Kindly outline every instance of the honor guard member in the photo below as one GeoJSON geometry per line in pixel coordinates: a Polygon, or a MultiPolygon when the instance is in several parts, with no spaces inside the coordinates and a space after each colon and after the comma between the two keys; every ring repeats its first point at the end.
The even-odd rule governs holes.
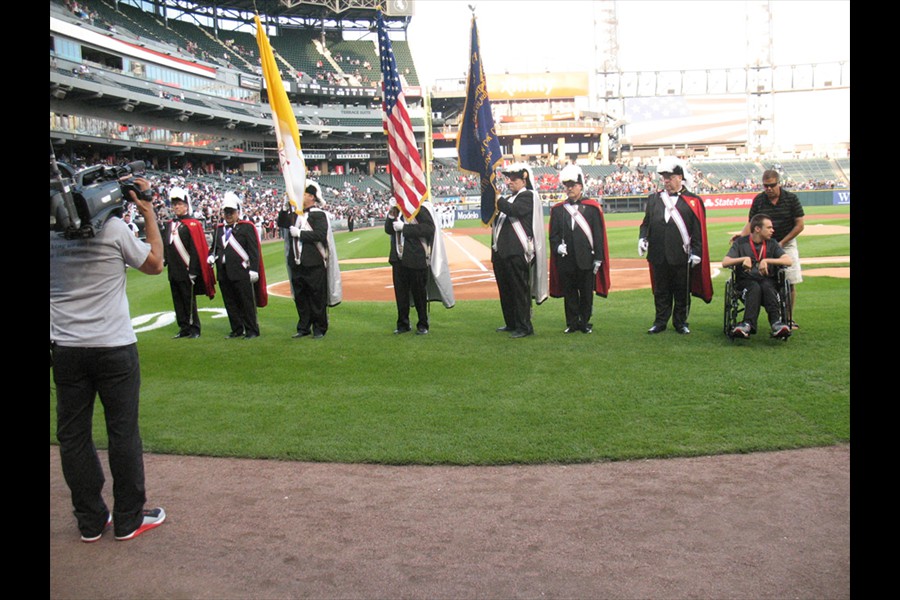
{"type": "MultiPolygon", "coordinates": [[[[175,216],[166,226],[163,237],[166,264],[176,319],[179,329],[178,334],[173,338],[200,338],[201,328],[195,296],[206,295],[211,299],[215,296],[215,278],[212,267],[205,261],[209,251],[202,223],[191,217],[191,206],[188,192],[183,188],[175,186],[169,192],[170,205],[175,216]]],[[[147,222],[146,228],[154,225],[147,222]]]]}
{"type": "Polygon", "coordinates": [[[665,331],[670,315],[675,329],[679,334],[689,334],[688,319],[691,293],[708,303],[713,299],[705,221],[705,210],[702,199],[688,190],[683,183],[690,183],[686,167],[681,161],[673,157],[664,157],[656,170],[662,176],[664,188],[648,196],[644,219],[640,227],[638,248],[639,256],[647,255],[655,304],[655,320],[647,333],[654,334],[665,331]]]}
{"type": "Polygon", "coordinates": [[[267,305],[267,293],[260,244],[256,229],[252,222],[241,219],[241,202],[235,193],[230,191],[225,193],[222,205],[224,222],[217,225],[214,235],[213,246],[208,260],[209,264],[216,264],[219,282],[231,329],[227,338],[243,337],[248,339],[258,337],[260,333],[257,318],[257,308],[267,305]]]}
{"type": "Polygon", "coordinates": [[[523,163],[516,163],[503,170],[502,174],[507,177],[510,196],[499,198],[492,221],[492,262],[499,293],[504,323],[497,331],[510,333],[510,338],[521,338],[534,334],[531,318],[531,300],[533,296],[539,305],[548,297],[548,280],[546,246],[544,232],[542,206],[530,167],[523,163]]]}
{"type": "Polygon", "coordinates": [[[298,315],[297,331],[292,337],[299,338],[312,335],[315,340],[324,337],[328,329],[327,307],[339,304],[342,299],[341,279],[333,234],[328,214],[324,210],[325,203],[319,184],[307,179],[301,214],[295,214],[288,199],[278,218],[278,226],[289,229],[286,241],[286,257],[292,294],[298,315]]]}
{"type": "Polygon", "coordinates": [[[591,319],[594,293],[606,298],[609,288],[609,270],[606,231],[602,209],[598,201],[583,197],[584,176],[580,167],[571,163],[562,169],[559,178],[565,188],[567,200],[551,207],[549,240],[550,244],[550,296],[563,297],[566,322],[565,333],[592,333],[591,319]]]}
{"type": "Polygon", "coordinates": [[[391,236],[390,258],[397,311],[397,319],[394,334],[401,334],[411,331],[409,316],[411,300],[415,307],[417,315],[416,335],[425,335],[429,333],[428,301],[440,300],[446,308],[451,308],[455,303],[443,239],[440,219],[435,219],[436,208],[429,202],[422,202],[417,212],[408,219],[404,218],[393,199],[384,226],[385,233],[391,236]]]}

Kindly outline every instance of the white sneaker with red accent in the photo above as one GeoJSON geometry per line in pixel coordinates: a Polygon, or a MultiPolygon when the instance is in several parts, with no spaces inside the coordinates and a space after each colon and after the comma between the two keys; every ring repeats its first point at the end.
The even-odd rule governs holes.
{"type": "Polygon", "coordinates": [[[143,533],[159,526],[165,521],[166,517],[165,511],[161,506],[153,509],[145,509],[143,512],[143,520],[140,526],[130,533],[122,536],[116,536],[116,540],[121,541],[129,540],[135,538],[143,533]]]}

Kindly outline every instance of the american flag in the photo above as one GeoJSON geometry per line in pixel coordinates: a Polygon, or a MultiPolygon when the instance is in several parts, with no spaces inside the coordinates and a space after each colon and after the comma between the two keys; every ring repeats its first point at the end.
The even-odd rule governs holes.
{"type": "Polygon", "coordinates": [[[380,10],[377,14],[377,28],[381,60],[383,100],[383,122],[385,132],[388,138],[390,169],[392,177],[393,194],[402,213],[408,218],[415,215],[422,201],[426,199],[427,187],[419,153],[417,148],[393,51],[380,10]]]}
{"type": "Polygon", "coordinates": [[[629,122],[624,133],[633,145],[723,143],[743,143],[748,139],[748,118],[746,97],[733,95],[712,95],[708,96],[677,96],[625,98],[625,117],[629,122]]]}

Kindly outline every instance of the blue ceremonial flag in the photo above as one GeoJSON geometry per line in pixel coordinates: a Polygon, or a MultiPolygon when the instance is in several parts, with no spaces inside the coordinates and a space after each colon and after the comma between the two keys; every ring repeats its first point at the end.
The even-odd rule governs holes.
{"type": "Polygon", "coordinates": [[[481,180],[481,221],[489,226],[493,220],[498,192],[496,185],[496,167],[502,160],[502,153],[493,118],[480,54],[476,20],[473,14],[471,33],[470,60],[470,68],[467,80],[467,92],[462,123],[458,132],[457,149],[460,169],[478,174],[481,180]]]}

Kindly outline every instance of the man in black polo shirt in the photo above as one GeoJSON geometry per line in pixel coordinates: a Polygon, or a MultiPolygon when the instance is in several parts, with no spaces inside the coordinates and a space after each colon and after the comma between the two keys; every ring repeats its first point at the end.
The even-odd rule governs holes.
{"type": "Polygon", "coordinates": [[[756,214],[764,214],[770,217],[774,228],[774,238],[781,246],[793,262],[786,272],[787,279],[791,284],[791,298],[790,319],[793,330],[798,328],[793,318],[796,301],[796,284],[802,282],[802,275],[796,238],[804,229],[804,210],[796,194],[781,188],[779,172],[769,168],[763,175],[764,191],[755,197],[750,208],[748,221],[739,236],[750,235],[750,221],[756,214]]]}

